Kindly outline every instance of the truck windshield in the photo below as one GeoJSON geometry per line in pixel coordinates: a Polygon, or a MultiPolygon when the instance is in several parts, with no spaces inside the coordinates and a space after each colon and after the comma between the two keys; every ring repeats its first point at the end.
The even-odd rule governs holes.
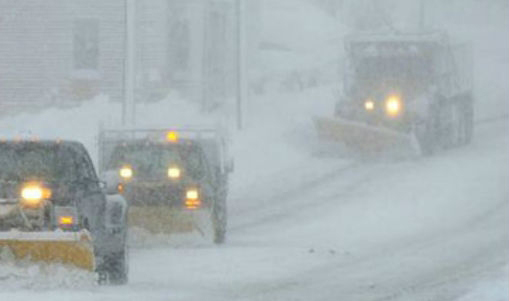
{"type": "Polygon", "coordinates": [[[0,144],[0,180],[7,181],[38,180],[52,182],[60,182],[68,180],[76,179],[77,170],[75,165],[76,154],[68,148],[55,145],[47,145],[35,143],[25,144],[21,143],[7,144],[0,144]]]}
{"type": "Polygon", "coordinates": [[[169,166],[176,165],[185,170],[185,173],[189,175],[192,179],[200,178],[203,173],[204,167],[198,150],[196,146],[172,145],[153,144],[147,145],[137,145],[119,146],[114,149],[110,162],[107,165],[109,169],[117,169],[124,165],[131,165],[135,170],[136,174],[144,178],[151,178],[158,177],[165,173],[169,166]]]}
{"type": "Polygon", "coordinates": [[[358,60],[356,64],[356,73],[358,78],[362,80],[367,80],[371,81],[383,78],[397,80],[397,79],[422,80],[426,80],[430,78],[431,72],[431,61],[421,56],[402,56],[400,57],[394,56],[388,57],[365,57],[358,60]]]}
{"type": "Polygon", "coordinates": [[[392,91],[399,91],[399,93],[403,93],[409,97],[419,94],[428,87],[432,79],[431,61],[424,56],[404,56],[400,57],[392,56],[384,56],[380,57],[375,56],[371,57],[365,57],[359,58],[354,62],[355,80],[349,82],[352,88],[359,94],[386,93],[392,91]]]}

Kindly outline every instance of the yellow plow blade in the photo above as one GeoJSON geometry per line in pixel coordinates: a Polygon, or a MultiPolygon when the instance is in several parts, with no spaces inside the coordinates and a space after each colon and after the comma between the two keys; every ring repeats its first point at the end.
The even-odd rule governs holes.
{"type": "Polygon", "coordinates": [[[193,216],[193,212],[182,209],[171,208],[167,206],[132,206],[129,208],[128,219],[129,226],[142,228],[149,232],[154,234],[163,233],[168,234],[175,233],[192,232],[194,229],[193,216]]]}
{"type": "Polygon", "coordinates": [[[90,271],[94,271],[95,267],[95,260],[92,242],[90,235],[87,231],[75,232],[15,232],[14,231],[0,233],[0,249],[4,248],[8,248],[16,260],[23,260],[27,259],[34,262],[50,263],[59,263],[71,265],[90,271]]]}
{"type": "Polygon", "coordinates": [[[390,152],[409,153],[414,155],[419,153],[419,149],[414,137],[408,134],[398,132],[390,129],[380,128],[362,123],[338,118],[314,118],[315,126],[321,138],[337,142],[342,144],[350,150],[355,151],[364,155],[373,155],[390,152]]]}

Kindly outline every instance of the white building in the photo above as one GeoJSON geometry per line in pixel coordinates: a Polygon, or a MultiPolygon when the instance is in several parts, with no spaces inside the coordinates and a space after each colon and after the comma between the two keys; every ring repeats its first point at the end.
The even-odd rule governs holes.
{"type": "MultiPolygon", "coordinates": [[[[5,111],[13,108],[45,106],[49,102],[70,103],[91,98],[100,93],[107,94],[114,100],[122,101],[124,92],[125,45],[126,31],[126,0],[51,0],[28,0],[20,1],[0,0],[0,106],[5,111]]],[[[135,40],[136,50],[135,74],[135,101],[140,102],[162,99],[168,92],[177,91],[184,97],[201,103],[206,107],[210,107],[233,95],[235,90],[236,49],[237,45],[235,0],[136,0],[135,40]]]]}

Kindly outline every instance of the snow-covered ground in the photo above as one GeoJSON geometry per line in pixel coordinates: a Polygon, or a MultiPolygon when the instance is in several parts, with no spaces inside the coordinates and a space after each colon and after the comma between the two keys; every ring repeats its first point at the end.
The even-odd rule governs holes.
{"type": "MultiPolygon", "coordinates": [[[[313,152],[314,139],[310,117],[324,112],[331,103],[314,101],[318,96],[327,99],[329,89],[317,89],[303,94],[276,96],[286,100],[268,110],[266,105],[254,110],[250,119],[252,123],[244,132],[236,133],[232,150],[236,158],[236,172],[232,178],[229,202],[230,221],[227,244],[216,246],[198,239],[198,243],[163,245],[132,249],[130,257],[130,283],[124,287],[74,286],[60,280],[62,276],[24,272],[35,277],[21,285],[11,278],[0,284],[2,300],[52,299],[56,297],[77,300],[117,300],[143,298],[154,300],[218,300],[307,299],[394,300],[452,300],[458,298],[462,300],[489,293],[488,288],[493,287],[497,300],[508,300],[503,283],[507,284],[507,273],[500,273],[509,265],[506,256],[509,249],[508,206],[509,158],[508,119],[479,125],[472,146],[445,152],[434,157],[398,162],[355,162],[337,157],[316,157],[313,152]],[[59,285],[37,284],[37,278],[52,279],[59,285]]],[[[86,142],[89,149],[94,147],[95,125],[91,122],[88,130],[78,129],[84,124],[70,123],[59,131],[86,142]]],[[[1,121],[6,128],[10,123],[13,129],[23,124],[27,127],[43,129],[44,113],[32,116],[24,115],[1,121]]],[[[65,115],[80,116],[80,110],[58,112],[53,110],[50,115],[64,119],[65,115]]],[[[91,104],[107,106],[103,110],[111,113],[115,105],[101,98],[91,104]]],[[[188,117],[200,113],[181,104],[188,117]]],[[[159,113],[162,119],[172,115],[169,110],[159,113]]],[[[163,110],[155,104],[153,111],[163,110]]]]}

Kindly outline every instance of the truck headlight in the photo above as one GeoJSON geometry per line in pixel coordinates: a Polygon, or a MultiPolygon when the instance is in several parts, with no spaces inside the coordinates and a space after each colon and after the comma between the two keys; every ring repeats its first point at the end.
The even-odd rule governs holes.
{"type": "Polygon", "coordinates": [[[399,97],[395,96],[391,96],[386,100],[385,107],[386,112],[390,117],[394,117],[400,114],[402,103],[401,105],[401,100],[399,97]]]}
{"type": "Polygon", "coordinates": [[[190,189],[186,191],[186,199],[189,200],[197,200],[199,198],[199,194],[197,190],[195,189],[190,189]]]}
{"type": "Polygon", "coordinates": [[[119,172],[120,176],[124,179],[128,179],[132,178],[133,174],[133,172],[132,168],[128,166],[125,166],[121,168],[119,172]]]}
{"type": "Polygon", "coordinates": [[[368,111],[373,111],[375,107],[375,103],[371,100],[369,99],[365,101],[364,106],[365,110],[368,111]]]}
{"type": "Polygon", "coordinates": [[[40,187],[34,186],[27,186],[22,189],[22,193],[21,194],[23,199],[29,201],[37,201],[42,199],[43,193],[42,189],[40,187]]]}
{"type": "Polygon", "coordinates": [[[44,188],[39,185],[35,184],[27,184],[22,188],[21,192],[21,196],[23,205],[31,207],[36,207],[40,205],[44,199],[47,199],[51,197],[51,190],[44,188]]]}
{"type": "Polygon", "coordinates": [[[172,167],[168,168],[167,174],[170,179],[179,179],[181,175],[181,170],[177,167],[172,167]]]}

